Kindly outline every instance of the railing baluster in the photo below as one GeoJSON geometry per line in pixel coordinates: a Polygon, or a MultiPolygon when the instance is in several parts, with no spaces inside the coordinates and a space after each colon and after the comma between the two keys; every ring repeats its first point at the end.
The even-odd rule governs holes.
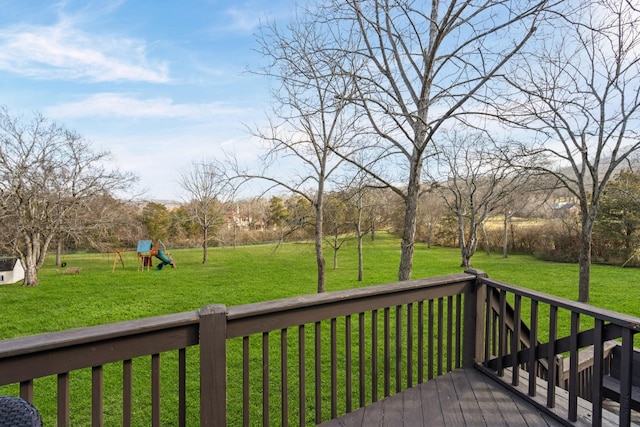
{"type": "Polygon", "coordinates": [[[518,353],[520,346],[521,313],[521,295],[515,295],[514,304],[514,330],[512,336],[511,346],[512,360],[512,386],[519,386],[519,374],[518,353]]]}
{"type": "Polygon", "coordinates": [[[283,427],[288,425],[288,376],[288,346],[287,329],[283,328],[281,331],[281,421],[283,427]]]}
{"type": "MultiPolygon", "coordinates": [[[[493,350],[492,354],[498,355],[499,353],[498,348],[500,340],[499,326],[500,318],[499,312],[492,311],[493,315],[492,331],[493,337],[492,344],[492,350],[493,350]]],[[[496,288],[496,294],[498,291],[496,288]]],[[[495,293],[494,296],[495,298],[495,293]]]]}
{"type": "Polygon", "coordinates": [[[435,344],[434,335],[434,300],[429,300],[428,303],[428,374],[427,376],[429,381],[433,378],[434,368],[434,348],[435,344]]]}
{"type": "Polygon", "coordinates": [[[127,427],[131,426],[132,409],[133,393],[133,385],[132,360],[128,359],[123,362],[123,427],[127,427]]]}
{"type": "Polygon", "coordinates": [[[462,318],[462,295],[458,294],[456,297],[456,302],[455,306],[456,310],[456,327],[455,331],[457,331],[455,335],[455,369],[462,367],[462,333],[463,329],[462,318]]]}
{"type": "Polygon", "coordinates": [[[577,421],[577,409],[578,375],[578,357],[579,359],[578,348],[579,318],[579,313],[572,311],[571,314],[571,324],[570,347],[570,361],[569,384],[569,400],[568,417],[570,421],[577,421]]]}
{"type": "Polygon", "coordinates": [[[446,371],[450,373],[453,369],[453,363],[454,359],[453,350],[453,296],[448,296],[447,299],[447,350],[446,371]]]}
{"type": "Polygon", "coordinates": [[[390,308],[385,306],[384,311],[384,324],[383,331],[384,335],[383,346],[384,376],[384,396],[386,397],[390,396],[390,331],[390,308]]]}
{"type": "Polygon", "coordinates": [[[186,408],[187,404],[186,387],[187,378],[186,375],[186,348],[182,348],[178,350],[178,380],[179,406],[178,423],[180,427],[186,427],[187,422],[186,419],[186,408]]]}
{"type": "Polygon", "coordinates": [[[443,333],[444,322],[443,313],[443,306],[444,298],[438,298],[438,306],[437,313],[438,311],[437,326],[437,364],[437,375],[440,376],[443,374],[443,338],[444,340],[443,333]]]}
{"type": "Polygon", "coordinates": [[[155,427],[160,427],[160,354],[153,354],[151,357],[151,368],[152,388],[151,392],[152,396],[152,425],[155,427]]]}
{"type": "Polygon", "coordinates": [[[592,388],[591,395],[593,404],[592,407],[592,427],[600,427],[602,424],[602,407],[601,402],[603,401],[602,392],[602,387],[604,371],[603,367],[604,349],[604,321],[596,318],[594,321],[594,363],[591,386],[592,388]]]}
{"type": "Polygon", "coordinates": [[[24,381],[20,382],[20,389],[19,393],[21,398],[31,403],[33,403],[33,380],[27,380],[29,381],[24,381]]]}
{"type": "Polygon", "coordinates": [[[103,370],[102,366],[94,366],[92,369],[92,427],[101,427],[103,424],[103,370]]]}
{"type": "Polygon", "coordinates": [[[528,390],[528,394],[534,398],[536,395],[536,390],[537,376],[538,362],[536,356],[536,349],[538,342],[538,300],[530,299],[530,337],[528,361],[529,369],[528,390]]]}
{"type": "Polygon", "coordinates": [[[497,353],[498,361],[497,370],[498,376],[502,377],[504,374],[503,362],[503,358],[506,353],[506,321],[505,317],[506,307],[506,291],[500,289],[499,296],[499,303],[498,336],[498,349],[497,353]]]}
{"type": "Polygon", "coordinates": [[[331,406],[330,411],[332,419],[337,417],[337,320],[335,317],[330,320],[330,382],[330,404],[331,406]]]}
{"type": "Polygon", "coordinates": [[[372,368],[372,381],[371,385],[372,389],[372,402],[376,402],[378,399],[378,311],[374,309],[371,313],[372,321],[372,356],[371,360],[372,368]]]}
{"type": "Polygon", "coordinates": [[[366,373],[365,366],[366,368],[365,357],[365,312],[360,312],[358,318],[359,316],[359,328],[358,332],[359,346],[359,407],[363,407],[365,404],[366,390],[366,373]]]}
{"type": "Polygon", "coordinates": [[[406,330],[407,342],[407,348],[406,352],[407,356],[407,388],[411,388],[413,385],[413,304],[409,303],[407,306],[407,326],[406,330]]]}
{"type": "Polygon", "coordinates": [[[351,323],[351,315],[347,315],[345,318],[345,346],[346,360],[345,371],[346,381],[345,388],[346,396],[345,405],[346,409],[346,413],[352,412],[352,341],[351,336],[352,332],[351,323]]]}
{"type": "Polygon", "coordinates": [[[65,372],[57,375],[57,422],[59,426],[70,426],[70,394],[69,373],[65,372]]]}
{"type": "Polygon", "coordinates": [[[549,330],[548,351],[547,358],[548,362],[547,383],[547,405],[550,409],[555,407],[555,388],[557,384],[557,375],[555,342],[557,337],[557,329],[558,307],[554,305],[550,305],[549,320],[549,330]]]}
{"type": "Polygon", "coordinates": [[[624,427],[631,425],[631,401],[633,370],[633,355],[634,351],[633,334],[632,330],[628,328],[622,328],[621,367],[626,368],[625,375],[621,375],[620,382],[620,414],[619,418],[620,426],[624,427]]]}
{"type": "Polygon", "coordinates": [[[398,305],[395,309],[395,377],[395,392],[398,393],[401,391],[402,387],[402,319],[402,306],[398,305]]]}
{"type": "Polygon", "coordinates": [[[418,362],[418,384],[424,383],[424,362],[425,364],[424,355],[424,302],[419,300],[418,305],[418,313],[417,317],[418,325],[418,356],[417,354],[418,362]]]}
{"type": "Polygon", "coordinates": [[[485,285],[486,289],[485,317],[485,327],[484,350],[484,366],[488,368],[489,361],[491,356],[492,336],[492,327],[493,311],[491,303],[494,290],[494,288],[487,285],[485,285]]]}
{"type": "Polygon", "coordinates": [[[243,427],[249,427],[250,423],[250,387],[249,389],[250,381],[250,337],[245,335],[242,340],[243,377],[243,427]]]}
{"type": "Polygon", "coordinates": [[[298,404],[299,410],[299,425],[303,427],[306,423],[306,371],[305,367],[306,365],[305,342],[305,325],[303,324],[298,326],[298,365],[299,384],[298,388],[299,398],[298,404]]]}
{"type": "Polygon", "coordinates": [[[270,377],[269,372],[270,368],[269,357],[269,332],[263,332],[262,337],[262,395],[262,416],[263,420],[262,424],[266,427],[270,424],[270,401],[269,397],[270,383],[270,377]]]}
{"type": "Polygon", "coordinates": [[[322,387],[321,364],[321,322],[315,322],[315,407],[315,420],[316,424],[321,423],[322,419],[322,404],[321,393],[322,387]]]}

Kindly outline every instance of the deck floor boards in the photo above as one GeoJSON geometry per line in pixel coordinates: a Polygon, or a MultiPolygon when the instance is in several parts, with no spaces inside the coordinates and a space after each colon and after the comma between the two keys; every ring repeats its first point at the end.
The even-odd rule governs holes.
{"type": "MultiPolygon", "coordinates": [[[[388,427],[407,426],[525,426],[536,427],[561,426],[560,422],[537,408],[529,402],[515,394],[511,393],[497,381],[475,369],[459,369],[441,376],[332,420],[322,423],[321,427],[372,426],[388,427]]],[[[576,425],[585,425],[580,419],[576,425]]],[[[603,420],[604,425],[609,424],[603,420]]]]}

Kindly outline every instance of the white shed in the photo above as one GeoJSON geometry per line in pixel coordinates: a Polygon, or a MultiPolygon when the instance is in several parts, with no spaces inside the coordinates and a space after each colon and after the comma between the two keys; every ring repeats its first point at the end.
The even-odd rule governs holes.
{"type": "Polygon", "coordinates": [[[5,284],[11,284],[15,283],[24,279],[25,275],[25,270],[23,264],[19,258],[0,258],[0,285],[5,284]]]}

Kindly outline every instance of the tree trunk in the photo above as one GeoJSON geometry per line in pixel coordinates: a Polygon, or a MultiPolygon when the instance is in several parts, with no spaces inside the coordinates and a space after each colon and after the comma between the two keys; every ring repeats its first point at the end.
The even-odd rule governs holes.
{"type": "Polygon", "coordinates": [[[359,235],[357,244],[358,246],[358,279],[356,279],[360,282],[363,281],[363,248],[362,235],[359,235]]]}
{"type": "Polygon", "coordinates": [[[318,194],[315,205],[315,213],[316,217],[315,230],[315,247],[317,267],[317,273],[318,277],[317,284],[317,293],[325,293],[325,260],[323,254],[323,249],[322,245],[323,237],[323,198],[324,182],[320,181],[318,188],[318,194]]]}
{"type": "Polygon", "coordinates": [[[465,245],[461,251],[461,257],[462,261],[461,263],[461,267],[467,269],[472,267],[470,260],[471,257],[470,257],[468,249],[465,245]]]}
{"type": "Polygon", "coordinates": [[[405,212],[403,235],[401,243],[401,258],[398,275],[398,281],[411,280],[416,227],[417,212],[420,188],[419,180],[420,178],[420,164],[415,164],[412,169],[407,190],[407,196],[405,202],[406,207],[405,212]]]}
{"type": "Polygon", "coordinates": [[[375,221],[373,218],[371,221],[371,225],[370,232],[371,234],[370,239],[372,242],[375,241],[376,232],[376,228],[375,221]]]}
{"type": "Polygon", "coordinates": [[[464,228],[464,222],[462,216],[458,214],[458,233],[460,242],[461,256],[461,267],[466,268],[472,268],[471,259],[477,248],[478,243],[477,226],[473,220],[469,221],[469,233],[468,238],[465,239],[464,228]]]}
{"type": "Polygon", "coordinates": [[[338,267],[338,256],[337,258],[339,248],[338,247],[334,247],[333,252],[333,268],[335,271],[338,267]]]}
{"type": "Polygon", "coordinates": [[[28,258],[26,259],[25,276],[23,284],[25,286],[38,286],[39,282],[37,275],[37,271],[35,267],[35,263],[28,258]]]}
{"type": "Polygon", "coordinates": [[[469,262],[468,258],[466,255],[466,241],[464,233],[464,223],[462,215],[458,211],[457,216],[458,228],[457,232],[458,236],[458,245],[460,249],[461,253],[461,267],[468,267],[467,265],[469,262]]]}
{"type": "Polygon", "coordinates": [[[203,227],[203,257],[202,264],[206,264],[207,263],[208,251],[208,229],[207,227],[203,227]]]}
{"type": "Polygon", "coordinates": [[[39,284],[38,273],[39,270],[45,262],[47,252],[54,233],[53,233],[42,240],[42,233],[35,232],[37,233],[23,235],[26,248],[27,248],[26,253],[23,258],[25,266],[25,278],[23,284],[25,286],[36,286],[39,284]]]}
{"type": "Polygon", "coordinates": [[[486,231],[485,223],[483,222],[481,225],[481,229],[483,234],[483,238],[485,247],[485,251],[488,257],[491,253],[490,250],[490,244],[487,232],[486,231]]]}
{"type": "Polygon", "coordinates": [[[315,247],[317,267],[318,272],[317,273],[318,277],[317,282],[317,293],[325,293],[325,261],[323,255],[322,241],[323,231],[323,218],[321,206],[320,207],[316,206],[316,216],[315,239],[315,247]]]}
{"type": "Polygon", "coordinates": [[[475,253],[478,243],[477,232],[472,224],[471,226],[470,235],[468,239],[461,244],[461,259],[462,257],[461,267],[466,268],[472,268],[472,264],[470,260],[475,253]]]}
{"type": "Polygon", "coordinates": [[[589,292],[590,284],[591,245],[591,238],[583,232],[580,239],[579,262],[579,289],[578,300],[579,302],[588,303],[590,300],[589,292]]]}
{"type": "Polygon", "coordinates": [[[507,258],[508,256],[508,230],[509,218],[507,210],[505,209],[503,220],[503,258],[507,258]]]}
{"type": "Polygon", "coordinates": [[[23,284],[25,286],[37,286],[39,282],[37,274],[38,269],[37,265],[39,248],[40,243],[38,238],[33,236],[25,236],[25,241],[27,248],[24,258],[25,264],[25,276],[23,284]]]}
{"type": "Polygon", "coordinates": [[[357,247],[358,259],[358,280],[359,282],[363,281],[363,242],[361,225],[362,219],[362,211],[361,207],[358,211],[356,226],[357,247]]]}
{"type": "Polygon", "coordinates": [[[585,208],[582,208],[582,227],[580,237],[579,260],[579,279],[578,300],[579,302],[588,303],[590,300],[590,276],[591,254],[591,241],[592,231],[595,219],[595,212],[593,208],[588,213],[585,208]]]}
{"type": "Polygon", "coordinates": [[[60,238],[57,243],[56,253],[55,264],[56,266],[60,266],[61,264],[62,244],[62,240],[60,238]]]}

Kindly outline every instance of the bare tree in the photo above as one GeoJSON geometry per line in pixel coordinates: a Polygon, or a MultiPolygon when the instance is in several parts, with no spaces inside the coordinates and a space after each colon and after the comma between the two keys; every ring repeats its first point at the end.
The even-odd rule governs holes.
{"type": "Polygon", "coordinates": [[[555,185],[555,180],[548,176],[542,176],[535,174],[530,174],[530,171],[526,169],[523,170],[519,169],[518,173],[523,174],[521,183],[513,188],[503,199],[500,207],[502,215],[502,257],[507,259],[509,250],[509,232],[511,229],[513,235],[513,218],[516,216],[528,216],[546,204],[555,185]]]}
{"type": "Polygon", "coordinates": [[[435,157],[433,167],[429,172],[434,182],[434,186],[438,189],[450,211],[454,214],[457,220],[458,241],[461,252],[461,267],[467,268],[471,267],[471,257],[475,254],[478,242],[478,230],[489,216],[502,205],[503,200],[516,188],[523,183],[525,177],[516,173],[509,163],[499,159],[504,152],[494,147],[492,142],[480,133],[459,132],[454,130],[447,133],[438,146],[438,153],[435,157]]]}
{"type": "Polygon", "coordinates": [[[117,249],[135,247],[136,243],[146,235],[146,229],[140,220],[138,204],[130,199],[124,199],[121,194],[117,195],[105,193],[88,198],[69,211],[56,237],[56,266],[61,266],[61,261],[62,250],[97,250],[101,252],[107,252],[117,249]]]}
{"type": "Polygon", "coordinates": [[[178,180],[179,184],[186,192],[187,198],[185,206],[189,220],[198,225],[201,232],[203,255],[202,263],[206,264],[207,260],[210,232],[221,225],[230,203],[233,199],[235,190],[228,178],[222,164],[214,160],[208,160],[203,162],[195,161],[181,172],[178,180]]]}
{"type": "MultiPolygon", "coordinates": [[[[503,0],[465,1],[369,0],[334,0],[321,10],[318,18],[332,27],[326,32],[337,36],[330,47],[354,58],[347,64],[353,67],[341,70],[344,74],[354,76],[355,93],[347,99],[361,108],[378,138],[370,140],[364,149],[378,154],[377,162],[361,166],[381,183],[393,189],[404,201],[404,222],[402,231],[401,256],[398,274],[399,280],[408,280],[411,276],[416,229],[416,218],[427,151],[443,126],[453,120],[462,120],[485,107],[475,107],[485,102],[483,89],[527,42],[535,30],[538,17],[548,0],[529,2],[503,0]]],[[[341,153],[343,158],[355,163],[350,151],[341,153]]]]}
{"type": "Polygon", "coordinates": [[[37,273],[43,264],[51,241],[65,232],[64,227],[72,223],[71,215],[82,211],[81,207],[90,203],[96,198],[127,187],[136,179],[133,175],[107,169],[105,165],[109,157],[109,152],[94,152],[90,143],[74,132],[58,125],[37,114],[30,120],[10,114],[7,108],[1,107],[0,112],[0,216],[2,223],[12,226],[11,230],[7,233],[13,252],[21,257],[26,267],[24,285],[33,286],[38,284],[37,273]]]}
{"type": "Polygon", "coordinates": [[[416,221],[418,230],[417,234],[418,238],[422,237],[426,244],[427,248],[431,248],[433,241],[435,232],[447,213],[448,208],[443,202],[441,195],[435,189],[431,189],[422,192],[416,221]]]}
{"type": "MultiPolygon", "coordinates": [[[[581,228],[579,257],[579,302],[589,302],[589,293],[592,231],[602,193],[613,173],[629,156],[640,148],[640,91],[640,11],[627,1],[611,0],[586,0],[578,3],[580,7],[566,10],[551,24],[540,28],[545,37],[537,42],[535,51],[529,53],[505,77],[509,84],[520,92],[519,102],[506,104],[514,114],[508,117],[513,125],[535,132],[532,143],[523,147],[523,154],[554,159],[554,164],[543,169],[556,177],[560,184],[571,192],[580,204],[581,228]]],[[[569,1],[567,8],[575,3],[569,1]]]]}
{"type": "Polygon", "coordinates": [[[338,252],[347,241],[354,239],[350,232],[352,229],[352,222],[353,218],[349,218],[354,214],[352,207],[345,202],[344,194],[338,193],[326,194],[324,206],[324,215],[327,231],[325,232],[324,241],[331,247],[333,254],[333,269],[338,269],[338,252]]]}
{"type": "Polygon", "coordinates": [[[63,247],[70,247],[86,249],[95,249],[104,252],[119,248],[134,247],[137,242],[146,235],[145,225],[140,221],[139,208],[136,203],[109,195],[105,194],[96,196],[87,200],[70,211],[60,229],[59,234],[56,238],[58,242],[56,252],[56,265],[60,265],[60,258],[63,247]]]}
{"type": "Polygon", "coordinates": [[[352,79],[337,72],[340,58],[323,49],[325,35],[317,31],[317,24],[296,19],[283,34],[274,26],[265,26],[259,37],[262,52],[270,62],[262,72],[276,81],[273,92],[273,110],[269,113],[270,125],[251,132],[269,145],[263,160],[264,170],[257,172],[237,171],[237,177],[263,180],[305,198],[313,207],[315,215],[315,250],[318,273],[317,292],[325,292],[325,261],[322,248],[323,236],[323,201],[328,181],[342,162],[331,150],[342,146],[358,134],[354,130],[355,117],[351,106],[335,96],[340,93],[344,97],[353,90],[352,79]],[[296,174],[288,173],[287,166],[295,168],[296,174]]]}
{"type": "Polygon", "coordinates": [[[358,281],[363,281],[364,275],[363,237],[368,233],[374,234],[376,219],[376,209],[381,205],[380,201],[374,195],[374,187],[369,184],[370,177],[361,170],[357,170],[351,179],[343,192],[343,196],[347,204],[355,211],[352,220],[356,235],[358,259],[358,281]]]}

